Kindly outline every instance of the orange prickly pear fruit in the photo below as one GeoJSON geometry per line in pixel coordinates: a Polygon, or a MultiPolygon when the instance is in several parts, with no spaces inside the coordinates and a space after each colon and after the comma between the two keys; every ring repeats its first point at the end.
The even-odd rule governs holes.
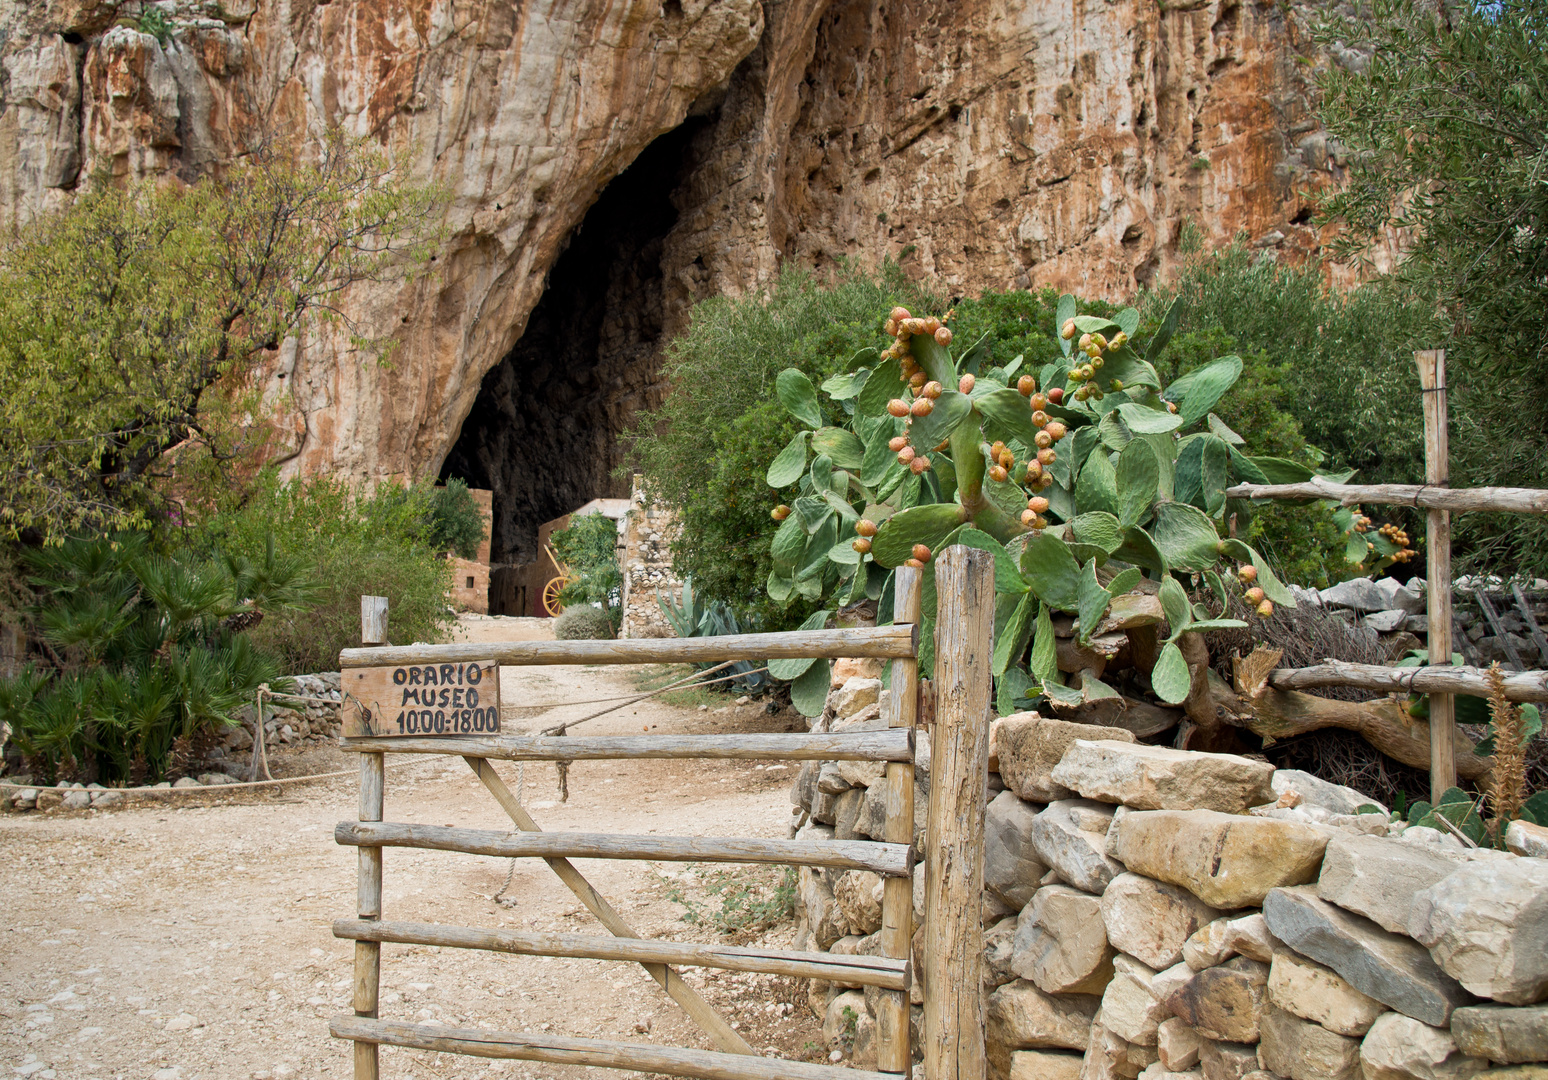
{"type": "Polygon", "coordinates": [[[771,517],[777,521],[783,521],[790,515],[791,509],[788,505],[780,504],[771,510],[771,517]]]}

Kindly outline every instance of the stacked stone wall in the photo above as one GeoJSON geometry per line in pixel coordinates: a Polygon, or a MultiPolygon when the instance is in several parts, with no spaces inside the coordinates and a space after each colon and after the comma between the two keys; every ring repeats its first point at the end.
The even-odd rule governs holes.
{"type": "Polygon", "coordinates": [[[671,569],[671,544],[679,528],[675,514],[668,508],[649,499],[643,489],[640,476],[635,475],[630,505],[623,525],[621,559],[624,581],[622,601],[623,611],[620,636],[625,638],[668,637],[676,636],[657,602],[657,594],[676,599],[682,586],[671,569]]]}
{"type": "MultiPolygon", "coordinates": [[[[1403,823],[1361,793],[1250,757],[1189,752],[1138,743],[1128,731],[1065,722],[1027,713],[994,721],[986,786],[983,983],[990,1077],[1004,1080],[1548,1080],[1548,831],[1516,821],[1502,851],[1466,847],[1457,837],[1403,823]]],[[[866,872],[802,869],[798,889],[798,948],[867,955],[879,951],[881,882],[866,872]]],[[[813,839],[881,838],[881,767],[869,763],[825,762],[805,765],[792,787],[792,836],[813,839]]],[[[808,1000],[831,1043],[860,1066],[875,1067],[875,991],[813,981],[808,1000]]],[[[840,662],[820,728],[837,731],[885,727],[880,665],[840,662]]],[[[922,840],[930,779],[929,732],[918,732],[915,844],[922,840]]],[[[919,971],[924,889],[922,867],[915,870],[915,969],[919,971]]],[[[919,1047],[923,997],[916,981],[912,1007],[914,1046],[919,1047]]]]}

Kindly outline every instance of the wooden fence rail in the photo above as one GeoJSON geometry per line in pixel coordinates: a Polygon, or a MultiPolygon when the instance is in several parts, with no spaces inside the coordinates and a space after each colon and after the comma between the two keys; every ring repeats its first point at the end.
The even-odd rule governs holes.
{"type": "Polygon", "coordinates": [[[339,748],[351,751],[430,754],[471,754],[495,760],[553,761],[686,758],[803,761],[847,760],[913,762],[913,729],[894,729],[870,732],[727,735],[555,736],[504,735],[492,737],[433,737],[345,738],[339,748]]]}
{"type": "MultiPolygon", "coordinates": [[[[1344,686],[1383,692],[1443,693],[1487,696],[1484,669],[1469,667],[1436,666],[1401,668],[1328,660],[1309,667],[1275,669],[1268,677],[1269,684],[1280,690],[1303,690],[1323,687],[1344,686]]],[[[1548,671],[1507,673],[1504,677],[1507,699],[1518,702],[1548,702],[1548,671]]]]}
{"type": "Polygon", "coordinates": [[[1226,495],[1233,498],[1299,500],[1335,500],[1344,505],[1366,504],[1407,506],[1456,512],[1490,511],[1548,515],[1548,491],[1505,487],[1453,488],[1433,485],[1378,484],[1372,485],[1334,483],[1317,476],[1307,481],[1285,484],[1239,484],[1226,489],[1226,495]]]}
{"type": "Polygon", "coordinates": [[[433,664],[455,664],[492,659],[500,666],[696,663],[737,660],[870,658],[901,659],[917,655],[917,626],[898,624],[892,626],[847,628],[695,638],[496,642],[376,647],[345,649],[340,652],[341,669],[433,664]]]}

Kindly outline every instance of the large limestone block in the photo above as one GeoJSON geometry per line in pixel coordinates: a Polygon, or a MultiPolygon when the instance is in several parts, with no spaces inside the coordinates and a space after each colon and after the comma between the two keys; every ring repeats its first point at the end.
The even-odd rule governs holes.
{"type": "Polygon", "coordinates": [[[1273,800],[1271,781],[1274,770],[1270,764],[1234,755],[1209,754],[1114,740],[1075,740],[1053,771],[1052,779],[1090,798],[1143,810],[1170,809],[1180,810],[1207,809],[1239,814],[1254,806],[1273,800]]]}
{"type": "Polygon", "coordinates": [[[1108,941],[1120,952],[1134,956],[1155,970],[1171,967],[1183,958],[1183,945],[1191,935],[1218,916],[1218,912],[1185,889],[1126,871],[1111,881],[1101,900],[1101,917],[1108,941]]]}
{"type": "Polygon", "coordinates": [[[1355,989],[1334,971],[1286,949],[1274,954],[1267,987],[1268,1003],[1304,1019],[1317,1023],[1338,1034],[1349,1036],[1363,1036],[1378,1017],[1386,1011],[1386,1006],[1355,989]]]}
{"type": "Polygon", "coordinates": [[[1203,1075],[1199,1070],[1185,1071],[1174,1071],[1166,1069],[1164,1065],[1158,1061],[1148,1066],[1140,1073],[1138,1080],[1203,1080],[1203,1075]]]}
{"type": "Polygon", "coordinates": [[[860,1018],[866,1012],[863,992],[848,990],[835,996],[828,1002],[823,1021],[823,1036],[829,1046],[835,1046],[854,1034],[860,1018]]]}
{"type": "Polygon", "coordinates": [[[1320,1026],[1269,1005],[1265,1010],[1260,1023],[1262,1039],[1257,1056],[1262,1067],[1289,1080],[1359,1080],[1361,1075],[1360,1040],[1336,1034],[1320,1026]]]}
{"type": "Polygon", "coordinates": [[[812,938],[820,950],[826,950],[837,941],[849,933],[848,922],[831,891],[818,872],[806,867],[798,869],[797,894],[808,921],[812,938]]]}
{"type": "Polygon", "coordinates": [[[855,676],[846,680],[840,688],[831,694],[829,703],[832,707],[835,716],[840,719],[846,719],[852,717],[867,707],[876,703],[882,688],[880,679],[855,676]]]}
{"type": "Polygon", "coordinates": [[[1082,1064],[1082,1054],[1055,1051],[1023,1050],[1013,1052],[1010,1057],[1009,1080],[1079,1080],[1082,1064]]]}
{"type": "Polygon", "coordinates": [[[1350,787],[1331,783],[1304,771],[1279,769],[1273,774],[1271,785],[1276,802],[1293,793],[1294,805],[1319,807],[1331,814],[1355,815],[1360,807],[1369,805],[1379,807],[1384,815],[1387,809],[1374,799],[1350,787]]]}
{"type": "Polygon", "coordinates": [[[1181,1072],[1190,1069],[1199,1062],[1201,1043],[1199,1033],[1195,1031],[1182,1020],[1174,1016],[1162,1021],[1158,1026],[1158,1041],[1157,1046],[1160,1063],[1170,1071],[1181,1072]]]}
{"type": "Polygon", "coordinates": [[[1407,934],[1409,913],[1414,895],[1453,873],[1461,864],[1459,859],[1435,850],[1384,838],[1340,834],[1329,840],[1317,886],[1318,895],[1324,900],[1368,918],[1392,933],[1407,934]]]}
{"type": "Polygon", "coordinates": [[[1261,912],[1255,912],[1250,915],[1232,920],[1226,924],[1225,944],[1237,953],[1265,963],[1270,963],[1283,946],[1270,932],[1261,912]]]}
{"type": "Polygon", "coordinates": [[[1542,858],[1548,858],[1548,828],[1521,820],[1510,822],[1506,832],[1506,848],[1517,855],[1542,858]]]}
{"type": "Polygon", "coordinates": [[[1060,800],[1050,804],[1036,816],[1032,826],[1032,841],[1038,857],[1067,883],[1086,892],[1100,895],[1114,877],[1123,872],[1124,866],[1105,854],[1106,839],[1105,830],[1097,832],[1098,822],[1105,826],[1111,815],[1111,807],[1085,800],[1060,800]]]}
{"type": "Polygon", "coordinates": [[[1228,928],[1233,920],[1229,918],[1219,918],[1195,931],[1184,943],[1182,951],[1183,959],[1193,971],[1200,971],[1221,963],[1233,956],[1237,951],[1227,940],[1228,928]]]}
{"type": "Polygon", "coordinates": [[[1243,1080],[1259,1070],[1257,1045],[1225,1042],[1205,1039],[1201,1044],[1200,1055],[1200,1070],[1205,1080],[1243,1080]]]}
{"type": "Polygon", "coordinates": [[[1076,797],[1076,792],[1054,781],[1051,774],[1071,744],[1079,739],[1133,742],[1135,737],[1125,729],[1075,723],[1023,712],[1005,718],[996,726],[996,742],[1001,776],[1008,789],[1029,801],[1045,803],[1076,797]]]}
{"type": "Polygon", "coordinates": [[[1548,1064],[1523,1064],[1521,1065],[1512,1065],[1486,1070],[1475,1075],[1480,1080],[1548,1080],[1548,1064]]]}
{"type": "Polygon", "coordinates": [[[1451,1034],[1463,1054],[1502,1063],[1548,1062],[1548,1005],[1518,1006],[1496,1005],[1480,1005],[1457,1009],[1451,1017],[1451,1034]]]}
{"type": "Polygon", "coordinates": [[[1029,982],[1018,980],[996,989],[988,998],[986,1010],[986,1038],[988,1043],[1008,1050],[1046,1048],[1084,1049],[1089,1043],[1091,1024],[1102,999],[1087,995],[1049,995],[1029,982]]]}
{"type": "Polygon", "coordinates": [[[1430,1026],[1398,1013],[1386,1013],[1376,1021],[1361,1044],[1360,1057],[1365,1080],[1465,1080],[1487,1067],[1488,1061],[1461,1054],[1449,1031],[1430,1026]]]}
{"type": "Polygon", "coordinates": [[[1129,870],[1185,888],[1207,904],[1223,909],[1258,906],[1272,888],[1315,882],[1329,834],[1310,825],[1202,810],[1137,812],[1126,814],[1118,825],[1116,855],[1129,870]]]}
{"type": "Polygon", "coordinates": [[[1017,977],[1012,965],[1015,953],[1014,944],[1017,932],[1017,918],[1003,918],[984,933],[984,965],[983,972],[986,994],[996,987],[1012,981],[1017,977]]]}
{"type": "Polygon", "coordinates": [[[1515,1005],[1531,1004],[1548,998],[1548,860],[1508,858],[1470,863],[1415,896],[1409,920],[1409,933],[1427,947],[1440,966],[1474,994],[1515,1005]]]}
{"type": "Polygon", "coordinates": [[[1237,957],[1222,964],[1196,973],[1186,984],[1167,998],[1165,1004],[1170,1011],[1207,1039],[1236,1043],[1254,1043],[1258,1041],[1260,1018],[1267,999],[1268,965],[1243,957],[1237,957]]]}
{"type": "Polygon", "coordinates": [[[849,870],[840,875],[834,885],[833,894],[853,933],[862,936],[874,933],[882,927],[883,882],[881,876],[871,871],[849,870]]]}
{"type": "Polygon", "coordinates": [[[1126,1042],[1152,1047],[1157,1045],[1159,1023],[1169,1015],[1153,994],[1151,984],[1157,973],[1134,958],[1119,954],[1114,961],[1114,974],[1101,999],[1103,1024],[1126,1042]]]}
{"type": "Polygon", "coordinates": [[[1080,1080],[1135,1080],[1143,1070],[1158,1060],[1156,1048],[1127,1042],[1106,1026],[1100,1013],[1092,1024],[1091,1037],[1085,1050],[1080,1080]]]}
{"type": "Polygon", "coordinates": [[[1011,967],[1016,975],[1029,980],[1047,993],[1101,994],[1112,977],[1115,951],[1108,941],[1098,898],[1073,887],[1055,884],[1040,888],[1018,918],[1011,967]]]}
{"type": "Polygon", "coordinates": [[[1032,842],[1032,826],[1038,810],[1008,790],[998,793],[985,810],[984,869],[984,886],[1015,911],[1019,910],[1029,901],[1048,868],[1039,858],[1032,842]]]}
{"type": "Polygon", "coordinates": [[[1413,940],[1386,932],[1373,923],[1319,899],[1311,887],[1276,889],[1266,898],[1263,911],[1269,930],[1295,951],[1329,967],[1359,991],[1397,1011],[1435,1026],[1445,1026],[1454,1008],[1471,1003],[1470,995],[1432,960],[1430,954],[1413,940]]]}

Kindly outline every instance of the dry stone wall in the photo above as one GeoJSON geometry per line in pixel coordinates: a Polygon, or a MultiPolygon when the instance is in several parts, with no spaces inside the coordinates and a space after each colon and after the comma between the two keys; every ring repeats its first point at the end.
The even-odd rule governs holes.
{"type": "MultiPolygon", "coordinates": [[[[1191,752],[1137,743],[1131,733],[1022,714],[994,721],[987,788],[981,989],[986,996],[988,1061],[997,1080],[1548,1080],[1548,831],[1515,823],[1505,852],[1466,847],[1455,837],[1398,822],[1361,793],[1249,757],[1191,752]]],[[[805,765],[792,788],[792,835],[799,839],[881,837],[880,770],[868,764],[829,762],[805,765]]],[[[801,870],[798,894],[798,948],[873,955],[878,945],[880,881],[859,872],[801,870]]],[[[875,992],[813,981],[808,1000],[837,1050],[875,1066],[875,992]]],[[[821,726],[834,731],[883,727],[880,666],[839,665],[821,726]]],[[[930,780],[928,732],[920,731],[915,838],[922,836],[930,780]]],[[[923,867],[914,881],[916,925],[923,922],[923,867]]],[[[916,1047],[923,999],[917,984],[913,992],[916,1047]]]]}

